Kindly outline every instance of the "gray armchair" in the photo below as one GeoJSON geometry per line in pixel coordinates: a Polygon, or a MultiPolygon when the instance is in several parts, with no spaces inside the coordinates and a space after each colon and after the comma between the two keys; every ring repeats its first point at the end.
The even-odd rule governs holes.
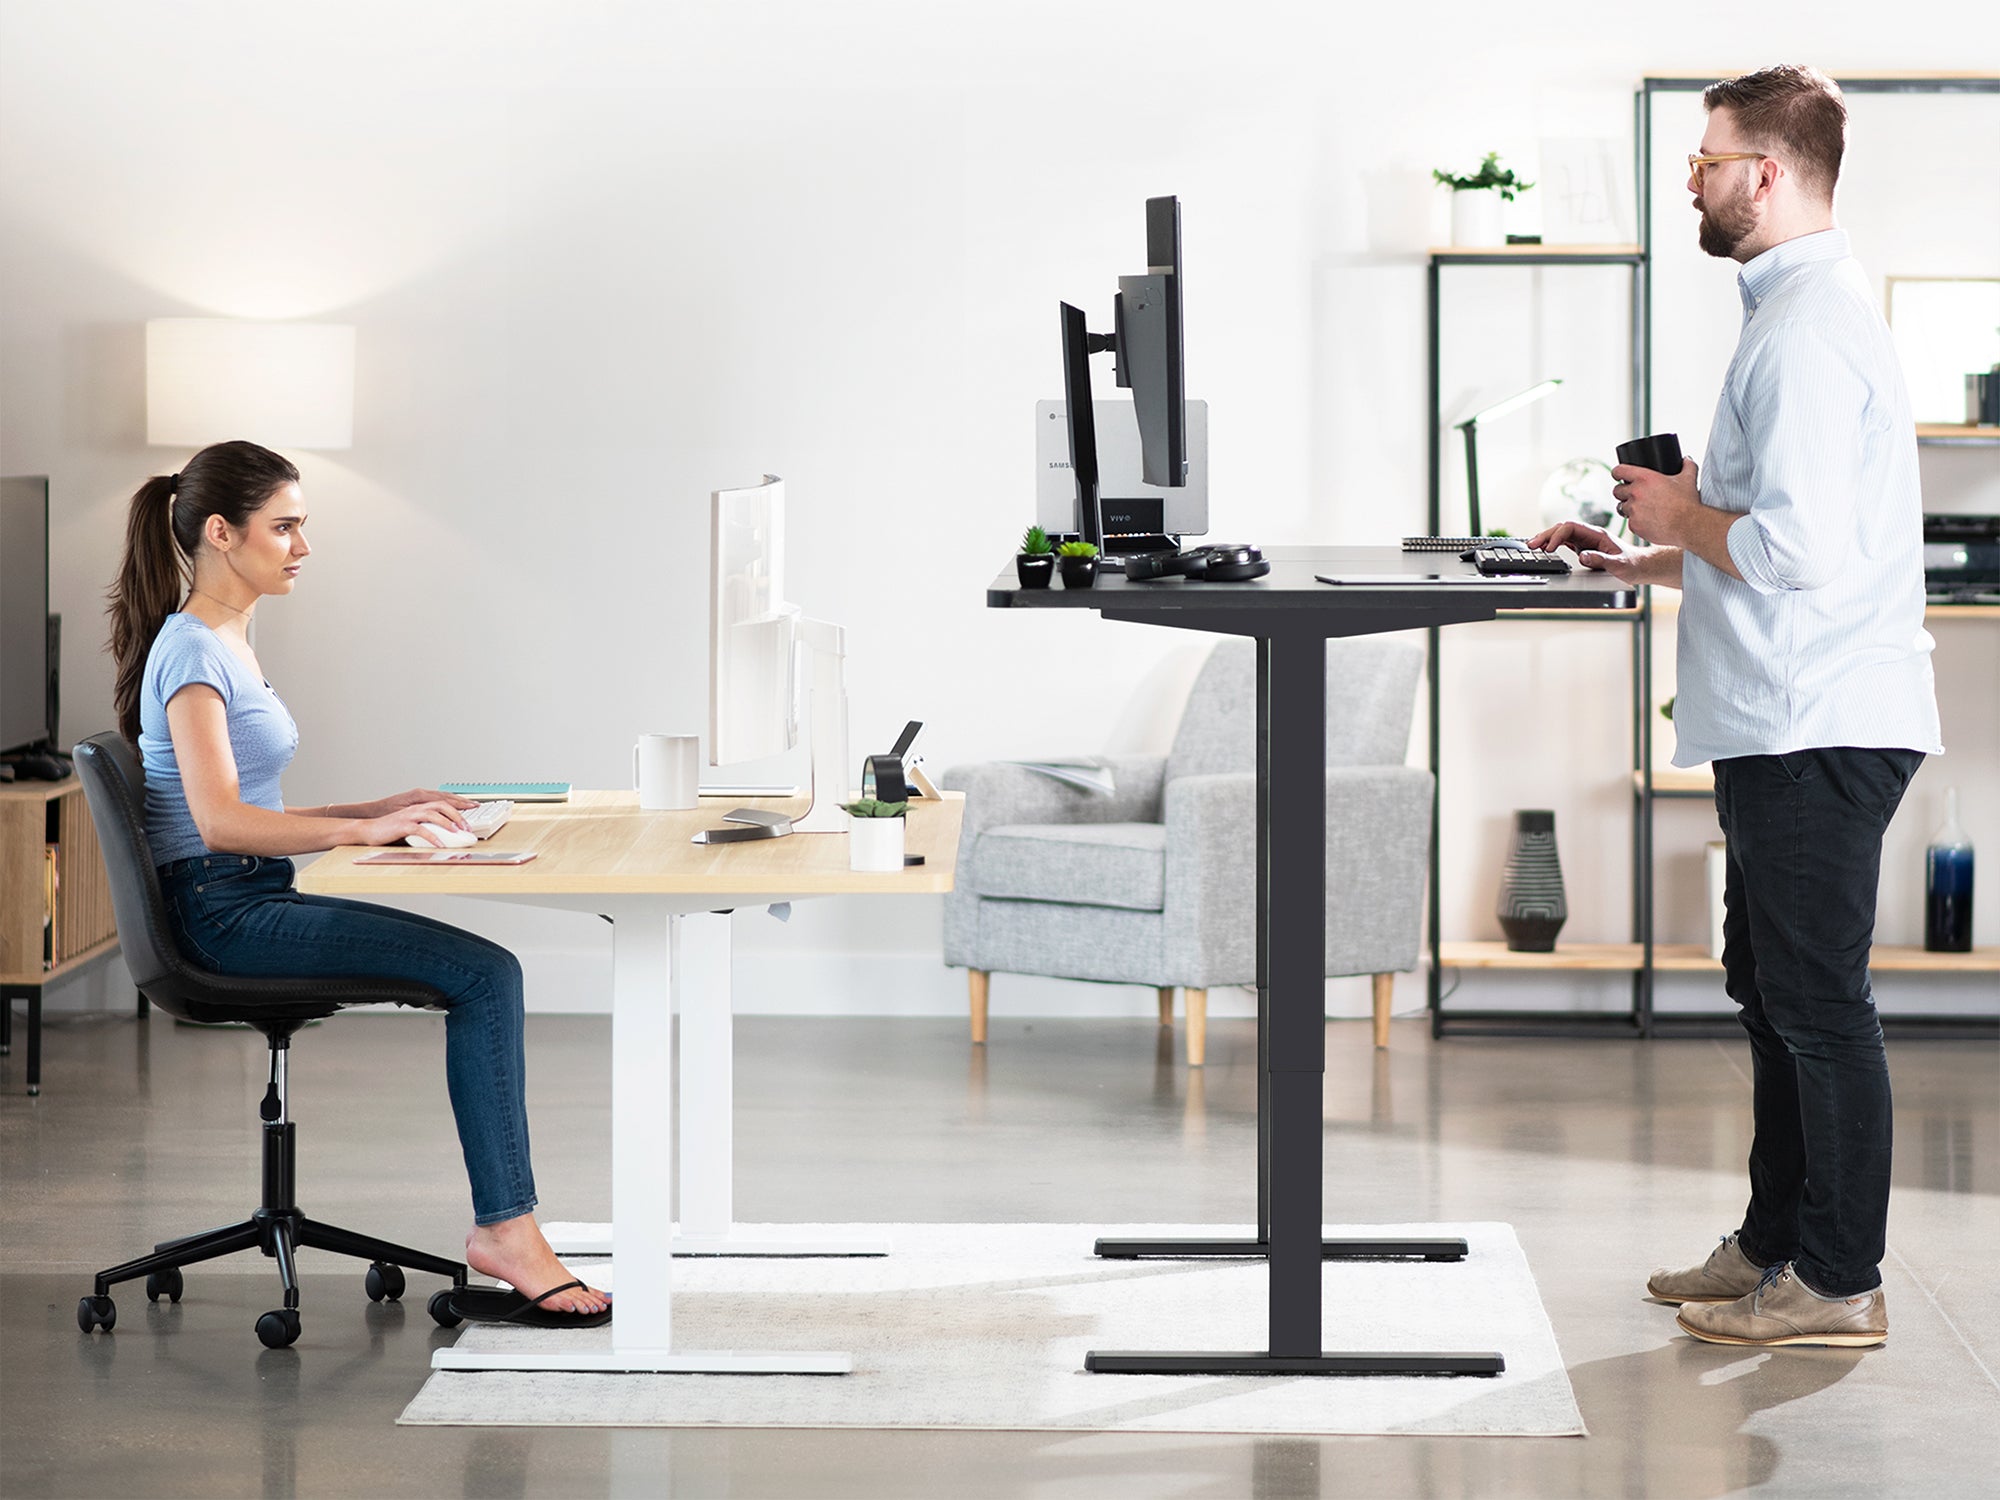
{"type": "MultiPolygon", "coordinates": [[[[955,884],[944,906],[944,961],[969,970],[972,1041],[985,1042],[989,975],[995,971],[1155,987],[1162,1025],[1171,1025],[1175,988],[1186,990],[1188,1064],[1204,1061],[1207,989],[1255,982],[1255,646],[1229,639],[1217,645],[1198,675],[1168,756],[1102,757],[1117,785],[1109,797],[1078,789],[1020,765],[986,762],[952,769],[941,782],[967,794],[955,884]]],[[[1373,975],[1375,1044],[1385,1047],[1394,973],[1415,968],[1420,946],[1433,788],[1432,775],[1404,763],[1424,649],[1406,639],[1371,637],[1327,642],[1327,976],[1373,975]]]]}

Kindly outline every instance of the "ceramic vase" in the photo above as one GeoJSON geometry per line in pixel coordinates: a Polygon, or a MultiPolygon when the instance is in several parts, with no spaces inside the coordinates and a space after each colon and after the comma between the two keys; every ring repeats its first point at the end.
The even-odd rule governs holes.
{"type": "Polygon", "coordinates": [[[1064,555],[1059,558],[1058,566],[1066,589],[1093,588],[1097,576],[1098,560],[1095,556],[1080,556],[1064,555]]]}
{"type": "Polygon", "coordinates": [[[1554,832],[1554,815],[1552,810],[1519,810],[1514,813],[1514,831],[1502,878],[1497,914],[1511,952],[1550,952],[1568,915],[1554,832]]]}
{"type": "Polygon", "coordinates": [[[849,815],[850,870],[866,872],[894,872],[904,869],[905,818],[899,817],[861,818],[849,815]]]}
{"type": "Polygon", "coordinates": [[[1503,201],[1497,191],[1491,189],[1456,190],[1452,194],[1452,244],[1460,248],[1496,248],[1504,246],[1503,201]]]}

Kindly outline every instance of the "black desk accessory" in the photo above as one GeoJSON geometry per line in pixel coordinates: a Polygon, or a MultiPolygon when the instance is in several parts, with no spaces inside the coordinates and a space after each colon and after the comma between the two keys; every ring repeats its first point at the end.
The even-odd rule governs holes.
{"type": "Polygon", "coordinates": [[[7,757],[5,764],[12,780],[57,782],[67,779],[72,773],[72,763],[68,757],[50,751],[25,751],[7,757]]]}
{"type": "Polygon", "coordinates": [[[1198,581],[1225,582],[1247,581],[1268,574],[1271,566],[1258,547],[1242,544],[1220,544],[1193,549],[1179,554],[1157,553],[1135,555],[1126,559],[1126,578],[1135,582],[1162,578],[1177,577],[1198,581]]]}
{"type": "Polygon", "coordinates": [[[2000,515],[1926,514],[1923,518],[1922,554],[1927,596],[1934,602],[1975,603],[2000,593],[2000,515]]]}
{"type": "Polygon", "coordinates": [[[866,756],[862,779],[863,796],[885,802],[901,802],[917,797],[939,800],[941,792],[924,770],[922,757],[913,750],[923,728],[923,721],[908,721],[889,753],[866,756]]]}
{"type": "Polygon", "coordinates": [[[1467,558],[1483,576],[1531,575],[1567,575],[1571,570],[1570,564],[1556,552],[1517,548],[1474,548],[1467,558]]]}
{"type": "Polygon", "coordinates": [[[1648,468],[1660,473],[1672,475],[1680,473],[1683,466],[1683,456],[1676,433],[1661,433],[1627,441],[1617,445],[1616,452],[1620,464],[1648,468]]]}

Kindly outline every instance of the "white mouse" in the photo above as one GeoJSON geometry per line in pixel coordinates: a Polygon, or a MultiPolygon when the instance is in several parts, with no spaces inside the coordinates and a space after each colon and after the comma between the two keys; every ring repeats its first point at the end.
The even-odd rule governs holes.
{"type": "Polygon", "coordinates": [[[469,831],[464,831],[442,824],[429,823],[424,825],[425,831],[437,839],[435,845],[421,833],[413,833],[406,837],[406,844],[419,848],[432,848],[440,845],[445,848],[466,848],[478,842],[477,836],[469,831]]]}

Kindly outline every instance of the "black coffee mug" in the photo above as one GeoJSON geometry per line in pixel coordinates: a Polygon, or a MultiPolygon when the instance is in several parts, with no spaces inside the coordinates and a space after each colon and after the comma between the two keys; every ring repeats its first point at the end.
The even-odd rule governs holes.
{"type": "Polygon", "coordinates": [[[1673,433],[1662,433],[1631,440],[1618,445],[1616,451],[1620,464],[1644,467],[1667,475],[1677,475],[1683,467],[1683,457],[1677,435],[1673,433]]]}

